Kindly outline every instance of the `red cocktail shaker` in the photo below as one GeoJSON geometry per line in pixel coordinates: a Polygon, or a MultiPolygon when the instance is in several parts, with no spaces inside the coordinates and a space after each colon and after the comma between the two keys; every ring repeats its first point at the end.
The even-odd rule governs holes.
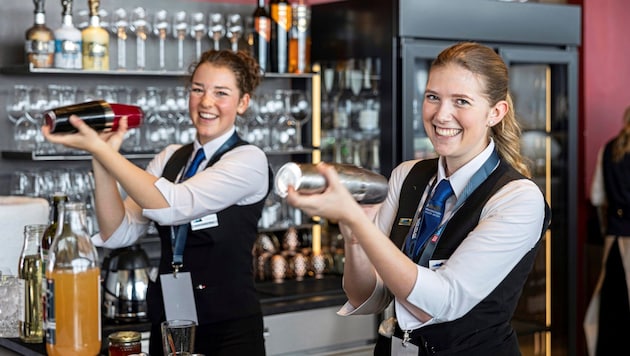
{"type": "Polygon", "coordinates": [[[140,107],[132,105],[113,103],[109,103],[103,100],[92,101],[64,106],[52,109],[44,113],[45,125],[50,126],[50,133],[61,133],[76,132],[76,129],[68,122],[70,115],[77,115],[87,124],[94,129],[98,131],[108,130],[115,131],[119,128],[119,121],[123,116],[127,116],[128,128],[135,128],[140,126],[143,122],[144,114],[140,107]]]}

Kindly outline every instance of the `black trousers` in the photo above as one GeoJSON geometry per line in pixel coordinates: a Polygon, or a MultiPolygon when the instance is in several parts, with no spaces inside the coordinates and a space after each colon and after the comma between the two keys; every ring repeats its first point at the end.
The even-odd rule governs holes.
{"type": "MultiPolygon", "coordinates": [[[[263,320],[262,315],[257,315],[252,317],[197,326],[195,340],[195,353],[200,353],[206,356],[233,356],[238,355],[265,356],[265,350],[263,332],[263,320]]],[[[149,352],[150,356],[158,356],[163,355],[160,324],[153,323],[151,329],[149,352]]]]}
{"type": "Polygon", "coordinates": [[[616,237],[606,259],[605,270],[605,274],[600,293],[600,306],[598,326],[598,332],[596,352],[597,356],[615,355],[627,347],[627,340],[630,335],[630,311],[628,291],[625,273],[619,247],[618,237],[616,237]]]}

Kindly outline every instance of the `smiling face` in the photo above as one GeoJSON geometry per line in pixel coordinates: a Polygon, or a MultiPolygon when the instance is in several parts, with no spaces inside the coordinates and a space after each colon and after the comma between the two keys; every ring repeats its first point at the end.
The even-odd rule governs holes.
{"type": "Polygon", "coordinates": [[[197,132],[197,138],[202,145],[226,133],[234,126],[237,114],[242,114],[246,109],[249,103],[249,94],[241,95],[234,72],[225,66],[218,66],[208,63],[202,63],[195,71],[191,81],[189,100],[189,113],[197,132]]]}
{"type": "Polygon", "coordinates": [[[463,67],[453,64],[446,65],[434,67],[429,74],[423,105],[423,118],[425,130],[434,147],[437,154],[445,158],[449,175],[471,160],[486,148],[489,142],[489,127],[497,124],[503,117],[508,107],[504,100],[491,107],[486,97],[484,83],[479,77],[463,67]]]}

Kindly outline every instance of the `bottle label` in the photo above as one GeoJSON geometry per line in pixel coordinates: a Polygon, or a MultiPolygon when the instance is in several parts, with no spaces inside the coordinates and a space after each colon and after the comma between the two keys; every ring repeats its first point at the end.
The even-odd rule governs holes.
{"type": "Polygon", "coordinates": [[[271,28],[269,19],[265,17],[257,17],[255,20],[255,24],[254,24],[256,32],[261,39],[266,42],[269,42],[271,37],[271,28]]]}
{"type": "Polygon", "coordinates": [[[54,41],[27,40],[25,43],[25,53],[26,53],[28,62],[32,63],[34,67],[39,68],[47,68],[52,67],[54,58],[54,41]]]}
{"type": "Polygon", "coordinates": [[[109,69],[109,64],[108,47],[106,43],[94,42],[83,42],[83,65],[84,69],[99,70],[104,70],[109,69]]]}
{"type": "Polygon", "coordinates": [[[82,69],[82,58],[81,41],[63,40],[55,40],[55,66],[59,68],[76,69],[82,69]]]}
{"type": "Polygon", "coordinates": [[[44,318],[45,322],[46,333],[46,343],[52,345],[56,344],[56,327],[55,306],[54,279],[47,279],[46,298],[44,318]]]}

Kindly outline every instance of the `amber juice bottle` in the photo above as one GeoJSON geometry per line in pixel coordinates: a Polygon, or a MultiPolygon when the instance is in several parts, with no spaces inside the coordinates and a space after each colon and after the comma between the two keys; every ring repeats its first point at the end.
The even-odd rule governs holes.
{"type": "Polygon", "coordinates": [[[52,30],[45,25],[46,21],[44,7],[44,0],[33,0],[35,6],[34,15],[34,25],[28,29],[25,34],[26,39],[25,46],[25,53],[28,61],[34,68],[48,68],[53,66],[54,62],[54,35],[52,30]]]}

